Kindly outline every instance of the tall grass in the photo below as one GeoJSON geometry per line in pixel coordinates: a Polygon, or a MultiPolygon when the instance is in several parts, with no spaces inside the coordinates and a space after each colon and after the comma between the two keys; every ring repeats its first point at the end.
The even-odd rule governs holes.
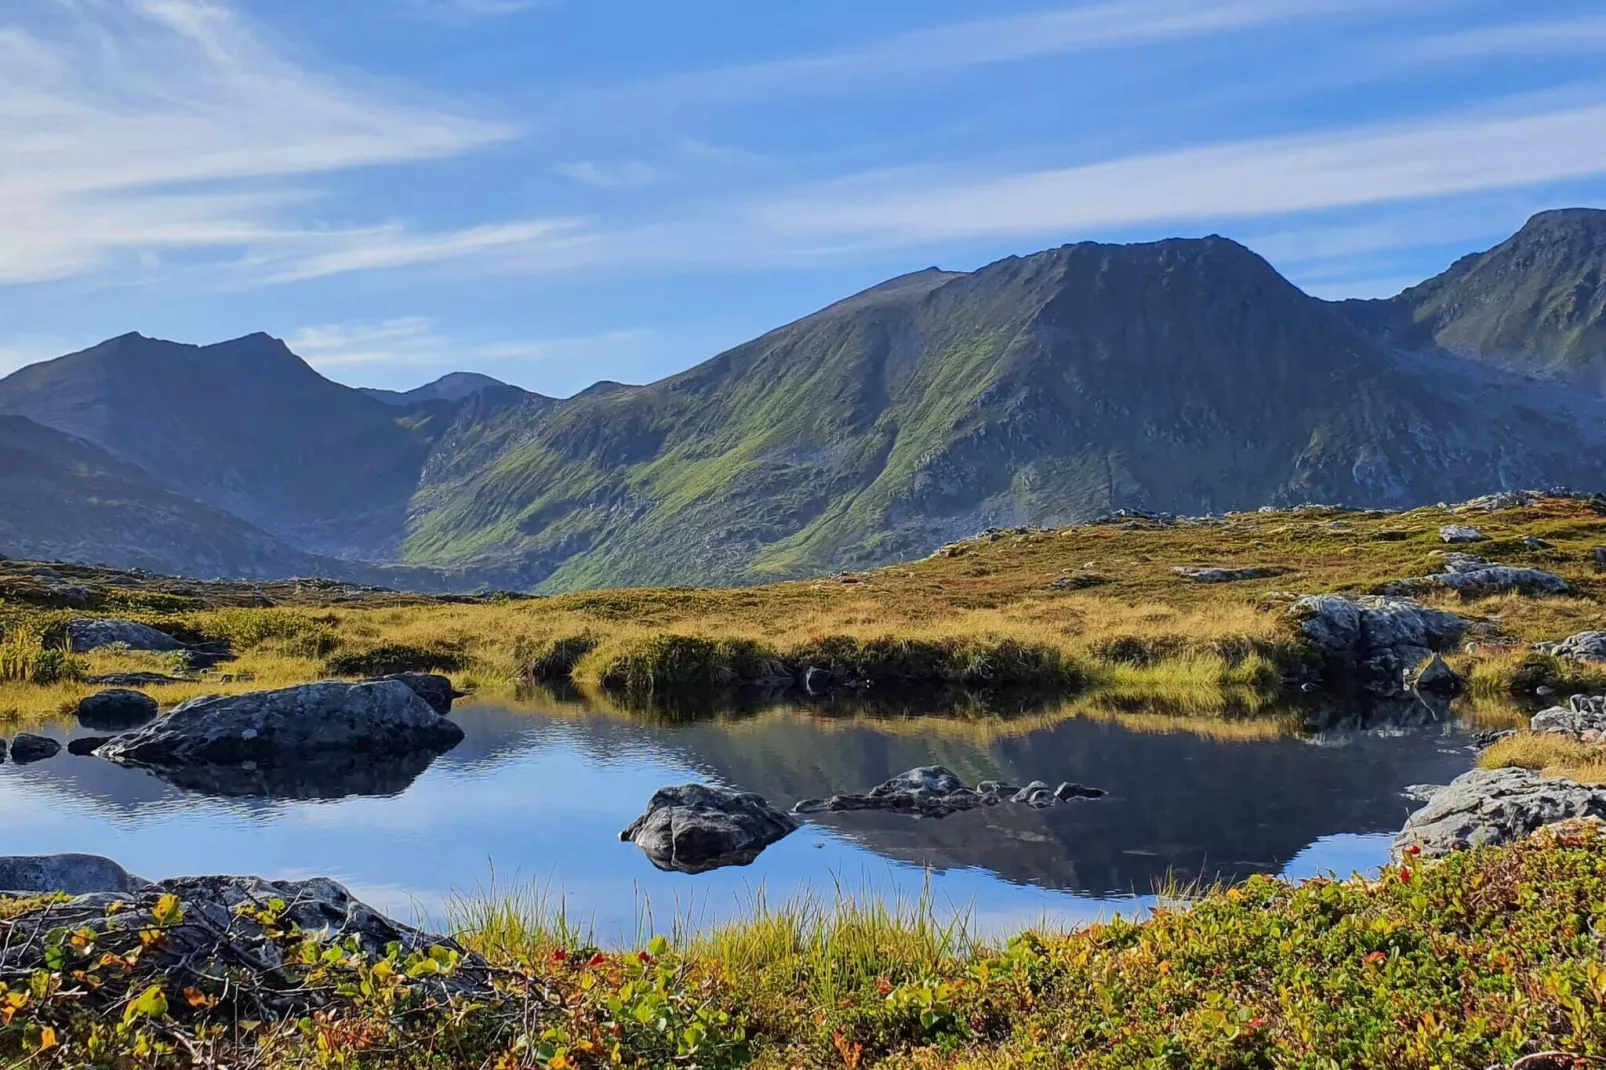
{"type": "Polygon", "coordinates": [[[1524,732],[1498,741],[1479,755],[1479,767],[1493,769],[1512,767],[1532,770],[1547,776],[1562,777],[1586,784],[1606,784],[1606,746],[1584,743],[1558,734],[1524,732]]]}

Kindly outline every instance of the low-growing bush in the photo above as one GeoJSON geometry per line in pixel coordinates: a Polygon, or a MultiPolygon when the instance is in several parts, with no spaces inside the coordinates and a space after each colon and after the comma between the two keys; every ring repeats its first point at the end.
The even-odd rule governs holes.
{"type": "Polygon", "coordinates": [[[464,658],[460,651],[444,646],[423,647],[404,644],[383,644],[368,649],[344,652],[331,657],[326,662],[326,669],[331,675],[370,677],[409,672],[456,672],[464,667],[464,658]]]}
{"type": "Polygon", "coordinates": [[[595,635],[587,633],[539,640],[522,635],[515,641],[513,655],[522,677],[544,683],[567,683],[581,660],[599,645],[600,641],[595,635]]]}

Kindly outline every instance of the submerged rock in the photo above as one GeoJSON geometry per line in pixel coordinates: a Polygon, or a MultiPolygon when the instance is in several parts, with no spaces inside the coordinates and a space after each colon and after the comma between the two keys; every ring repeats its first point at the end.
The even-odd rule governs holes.
{"type": "Polygon", "coordinates": [[[131,874],[110,859],[86,854],[67,853],[41,856],[0,856],[0,891],[27,893],[63,893],[69,895],[80,895],[96,892],[128,893],[151,887],[150,882],[131,874]]]}
{"type": "Polygon", "coordinates": [[[1387,695],[1404,689],[1405,673],[1429,659],[1436,652],[1453,649],[1473,622],[1448,611],[1433,609],[1411,598],[1388,596],[1364,596],[1356,598],[1331,594],[1300,597],[1289,610],[1304,636],[1367,688],[1387,695]]]}
{"type": "Polygon", "coordinates": [[[1474,769],[1433,794],[1425,806],[1410,816],[1393,844],[1397,853],[1416,846],[1424,857],[1438,857],[1466,848],[1507,843],[1522,839],[1542,827],[1570,818],[1606,816],[1606,789],[1583,786],[1569,780],[1545,779],[1525,769],[1506,768],[1502,769],[1474,769]]]}
{"type": "Polygon", "coordinates": [[[1606,696],[1573,695],[1566,707],[1552,707],[1534,715],[1530,722],[1530,728],[1534,733],[1563,735],[1584,743],[1598,743],[1606,741],[1606,696]]]}
{"type": "Polygon", "coordinates": [[[327,754],[305,756],[292,761],[264,764],[254,762],[154,764],[143,766],[146,771],[181,790],[222,798],[264,798],[280,800],[333,800],[357,796],[377,797],[398,795],[409,788],[439,757],[437,750],[427,749],[396,753],[377,753],[343,750],[327,754]]]}
{"type": "Polygon", "coordinates": [[[324,682],[226,697],[204,696],[176,706],[166,717],[143,728],[115,737],[96,752],[99,756],[122,764],[152,766],[258,763],[268,765],[341,751],[386,754],[449,750],[463,739],[462,729],[438,713],[401,680],[384,680],[361,683],[324,682]]]}
{"type": "Polygon", "coordinates": [[[1599,663],[1606,662],[1606,631],[1583,631],[1570,636],[1558,643],[1535,643],[1532,649],[1540,653],[1567,658],[1583,663],[1599,663]]]}
{"type": "Polygon", "coordinates": [[[150,721],[158,715],[159,707],[154,699],[136,690],[124,689],[110,689],[87,697],[80,702],[76,711],[76,718],[82,726],[92,729],[116,731],[137,727],[150,721]]]}
{"type": "Polygon", "coordinates": [[[92,756],[97,749],[109,741],[111,737],[93,736],[85,736],[69,740],[66,747],[68,753],[75,756],[92,756]]]}
{"type": "Polygon", "coordinates": [[[67,624],[67,638],[72,653],[85,653],[106,647],[120,645],[135,651],[169,652],[187,649],[186,645],[168,634],[132,621],[110,618],[76,618],[67,624]]]}
{"type": "Polygon", "coordinates": [[[11,742],[11,758],[17,764],[27,764],[53,757],[61,751],[62,745],[57,740],[28,733],[19,733],[11,742]]]}
{"type": "Polygon", "coordinates": [[[656,868],[696,874],[725,866],[750,864],[767,846],[783,838],[799,826],[795,818],[775,808],[757,794],[698,784],[662,788],[653,795],[644,814],[619,834],[621,840],[638,844],[656,868]]]}

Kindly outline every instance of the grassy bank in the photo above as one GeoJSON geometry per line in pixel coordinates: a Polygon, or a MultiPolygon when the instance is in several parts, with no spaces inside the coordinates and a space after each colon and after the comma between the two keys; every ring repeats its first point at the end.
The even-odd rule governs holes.
{"type": "Polygon", "coordinates": [[[1279,675],[1310,660],[1285,614],[1291,592],[1365,593],[1437,569],[1442,523],[1476,523],[1490,539],[1471,548],[1499,562],[1550,569],[1566,577],[1573,591],[1562,597],[1505,596],[1469,601],[1448,593],[1422,597],[1488,624],[1474,651],[1451,658],[1481,695],[1503,694],[1549,681],[1557,687],[1606,688],[1606,675],[1525,652],[1527,643],[1606,625],[1591,551],[1606,540],[1606,521],[1592,503],[1549,498],[1526,508],[1462,515],[1434,508],[1398,514],[1312,510],[1241,514],[1201,527],[1132,520],[1051,531],[1003,532],[949,547],[927,560],[850,576],[750,588],[609,590],[545,598],[432,599],[315,585],[207,585],[56,566],[53,571],[87,592],[86,608],[63,607],[55,587],[34,578],[21,562],[0,563],[0,624],[7,638],[59,662],[48,683],[0,658],[0,716],[46,714],[91,689],[73,679],[106,670],[103,660],[59,664],[65,621],[85,612],[132,617],[196,642],[227,643],[241,659],[205,681],[160,689],[162,700],[329,675],[356,676],[414,668],[448,672],[464,688],[501,693],[534,681],[635,696],[780,681],[811,665],[881,687],[916,684],[978,690],[1015,687],[1081,689],[1116,695],[1169,694],[1200,707],[1229,691],[1263,698],[1276,691],[1279,675]],[[1224,584],[1187,583],[1173,570],[1196,565],[1269,568],[1272,577],[1224,584]]]}
{"type": "MultiPolygon", "coordinates": [[[[263,1020],[249,1006],[264,990],[261,978],[212,982],[171,993],[131,956],[63,939],[58,957],[31,975],[7,976],[0,1006],[0,1052],[19,1066],[186,1066],[198,1061],[269,1068],[576,1067],[1082,1067],[1376,1067],[1397,1070],[1503,1067],[1537,1051],[1563,1050],[1594,1060],[1606,1057],[1606,978],[1596,936],[1606,924],[1606,851],[1587,827],[1569,834],[1387,869],[1379,880],[1312,881],[1296,887],[1262,877],[1135,922],[1118,920],[1070,933],[1028,932],[992,945],[915,903],[892,909],[873,902],[758,904],[741,923],[673,943],[659,939],[640,949],[598,949],[569,921],[527,901],[481,904],[462,911],[460,940],[492,964],[495,991],[449,1001],[431,994],[430,984],[461,969],[453,955],[397,956],[378,962],[323,948],[294,930],[281,934],[289,965],[273,982],[295,994],[317,993],[319,1006],[288,1021],[263,1020]]],[[[42,903],[0,901],[0,927],[40,925],[42,903]]],[[[169,920],[130,944],[156,949],[184,918],[169,920]]]]}

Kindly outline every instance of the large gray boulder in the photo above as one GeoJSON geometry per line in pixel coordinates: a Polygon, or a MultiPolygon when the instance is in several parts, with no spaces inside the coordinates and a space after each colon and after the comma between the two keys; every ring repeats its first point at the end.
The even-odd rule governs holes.
{"type": "Polygon", "coordinates": [[[1533,643],[1533,649],[1537,652],[1570,659],[1583,663],[1597,663],[1606,662],[1606,631],[1584,631],[1570,636],[1558,643],[1533,643]]]}
{"type": "Polygon", "coordinates": [[[797,829],[798,820],[775,808],[757,794],[698,784],[662,788],[653,795],[644,814],[619,834],[621,840],[638,844],[657,868],[695,874],[726,866],[749,864],[768,846],[797,829]]]}
{"type": "Polygon", "coordinates": [[[795,813],[836,812],[867,810],[881,810],[930,817],[939,817],[984,805],[981,794],[965,785],[956,774],[942,766],[913,768],[865,792],[834,795],[828,799],[805,799],[793,806],[795,813]]]}
{"type": "Polygon", "coordinates": [[[60,893],[75,895],[97,892],[129,893],[150,887],[150,882],[129,873],[121,866],[107,858],[86,854],[67,853],[41,856],[0,856],[0,891],[22,893],[60,893]]]}
{"type": "Polygon", "coordinates": [[[1413,599],[1393,596],[1310,595],[1299,598],[1290,609],[1303,635],[1365,687],[1387,695],[1404,690],[1406,673],[1429,659],[1434,653],[1454,648],[1473,622],[1453,613],[1428,607],[1413,599]]]}
{"type": "Polygon", "coordinates": [[[1525,769],[1473,769],[1432,794],[1427,804],[1410,816],[1394,843],[1397,854],[1416,846],[1424,857],[1437,857],[1467,848],[1508,843],[1524,838],[1539,828],[1572,817],[1606,817],[1606,789],[1584,786],[1565,779],[1547,779],[1525,769]]]}
{"type": "Polygon", "coordinates": [[[1463,525],[1445,525],[1440,528],[1440,539],[1447,544],[1465,544],[1483,541],[1487,538],[1475,528],[1463,525]]]}
{"type": "Polygon", "coordinates": [[[76,711],[77,720],[84,727],[99,731],[120,731],[140,726],[154,719],[160,710],[155,699],[136,690],[117,688],[102,691],[81,700],[76,711]]]}
{"type": "Polygon", "coordinates": [[[163,718],[143,728],[114,737],[95,753],[101,757],[127,765],[167,766],[197,763],[223,765],[253,762],[266,766],[344,751],[387,754],[446,750],[463,740],[462,728],[439,714],[402,681],[384,680],[359,683],[323,682],[227,697],[205,696],[180,704],[163,718]]]}
{"type": "Polygon", "coordinates": [[[170,652],[186,649],[185,644],[165,633],[150,627],[127,620],[108,618],[75,618],[66,625],[69,647],[73,653],[85,653],[107,647],[119,645],[138,651],[170,652]]]}
{"type": "Polygon", "coordinates": [[[1540,712],[1531,719],[1530,728],[1535,733],[1561,735],[1590,744],[1606,741],[1606,696],[1575,695],[1570,697],[1567,707],[1553,707],[1540,712]]]}

